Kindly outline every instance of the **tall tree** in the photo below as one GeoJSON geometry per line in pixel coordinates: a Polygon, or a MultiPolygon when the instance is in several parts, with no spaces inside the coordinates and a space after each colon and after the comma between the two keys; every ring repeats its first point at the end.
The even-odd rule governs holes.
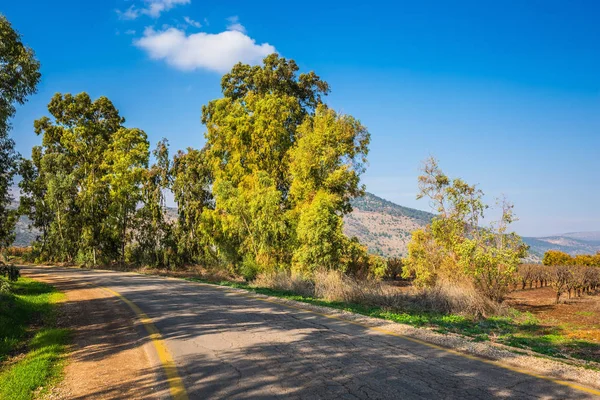
{"type": "Polygon", "coordinates": [[[350,199],[364,194],[364,187],[359,184],[359,177],[364,171],[370,136],[366,128],[351,116],[338,114],[324,105],[318,105],[314,116],[307,118],[299,128],[297,142],[290,152],[290,174],[293,178],[290,190],[290,197],[294,207],[292,213],[299,216],[297,231],[298,246],[294,254],[294,269],[310,273],[317,267],[342,268],[341,258],[345,246],[349,246],[342,232],[343,215],[352,211],[350,199]]]}
{"type": "Polygon", "coordinates": [[[248,277],[256,271],[290,267],[294,253],[301,246],[323,245],[324,249],[312,252],[313,258],[297,257],[295,263],[310,273],[319,262],[334,266],[341,253],[341,216],[350,209],[349,199],[361,193],[358,176],[362,173],[370,137],[366,129],[350,116],[338,115],[326,107],[322,98],[329,93],[329,86],[313,72],[297,75],[298,67],[295,62],[273,54],[266,57],[262,65],[256,66],[237,64],[222,80],[223,98],[214,100],[204,107],[202,119],[207,128],[205,152],[213,181],[215,209],[208,214],[215,230],[214,238],[220,250],[232,263],[241,265],[248,277]],[[323,230],[320,236],[314,237],[308,232],[312,227],[309,216],[302,217],[302,213],[315,216],[327,215],[326,220],[335,222],[332,230],[323,230]],[[311,204],[320,192],[319,200],[311,204]],[[324,248],[335,248],[332,252],[324,248]]]}
{"type": "Polygon", "coordinates": [[[47,106],[52,118],[42,117],[34,122],[35,133],[42,136],[42,146],[33,150],[31,161],[22,162],[23,180],[20,185],[23,192],[22,209],[28,213],[34,225],[43,230],[41,250],[44,257],[55,260],[74,260],[88,264],[96,264],[124,258],[125,247],[132,224],[132,216],[141,197],[141,181],[149,158],[146,134],[138,129],[130,129],[123,126],[125,121],[109,99],[102,97],[93,101],[86,92],[74,96],[70,94],[56,94],[47,106]]]}
{"type": "Polygon", "coordinates": [[[34,94],[41,75],[39,71],[40,65],[32,49],[24,45],[18,32],[14,30],[9,21],[4,16],[0,14],[0,172],[0,248],[10,245],[14,239],[13,231],[16,220],[16,212],[9,210],[12,199],[10,191],[17,165],[18,156],[14,149],[14,141],[9,137],[10,119],[15,113],[17,104],[23,104],[29,95],[34,94]]]}
{"type": "Polygon", "coordinates": [[[46,179],[45,175],[47,171],[41,166],[43,151],[41,146],[34,146],[32,150],[32,155],[31,160],[23,158],[19,164],[19,174],[22,178],[19,184],[21,191],[21,195],[19,209],[19,214],[28,216],[30,221],[30,226],[38,229],[41,233],[41,237],[38,238],[40,247],[39,251],[45,254],[48,234],[53,217],[52,212],[47,202],[46,196],[47,192],[46,179]]]}
{"type": "Polygon", "coordinates": [[[171,266],[176,260],[176,244],[174,239],[172,221],[167,220],[165,191],[172,189],[171,161],[169,157],[169,148],[167,139],[161,139],[153,151],[155,161],[144,173],[142,184],[142,207],[137,211],[136,242],[136,249],[135,254],[137,262],[144,263],[155,266],[171,266]]]}
{"type": "Polygon", "coordinates": [[[146,133],[138,128],[131,129],[121,128],[115,132],[106,152],[103,168],[107,173],[103,177],[109,188],[110,205],[108,210],[109,218],[115,221],[111,224],[115,229],[114,236],[118,237],[121,263],[125,263],[125,248],[129,241],[128,237],[133,227],[133,218],[138,204],[142,199],[142,194],[140,188],[143,181],[144,173],[148,166],[149,156],[149,145],[146,133]]]}
{"type": "Polygon", "coordinates": [[[188,148],[187,152],[180,151],[174,156],[171,172],[173,181],[172,188],[178,212],[178,219],[176,229],[178,252],[182,261],[199,263],[206,261],[208,255],[213,255],[209,231],[210,227],[205,215],[205,210],[214,209],[213,198],[211,190],[212,180],[212,175],[208,164],[205,150],[197,150],[188,148]]]}

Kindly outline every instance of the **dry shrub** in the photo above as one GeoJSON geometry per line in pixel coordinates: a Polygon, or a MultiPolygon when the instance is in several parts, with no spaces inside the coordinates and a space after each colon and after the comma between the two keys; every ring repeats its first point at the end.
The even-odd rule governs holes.
{"type": "Polygon", "coordinates": [[[498,314],[502,311],[502,307],[497,303],[484,296],[472,286],[468,284],[460,284],[439,279],[435,286],[418,290],[414,297],[415,305],[423,309],[436,312],[477,316],[486,316],[498,314]]]}
{"type": "Polygon", "coordinates": [[[32,247],[21,247],[14,246],[6,248],[3,252],[6,258],[13,257],[23,257],[27,255],[32,252],[32,247]]]}
{"type": "Polygon", "coordinates": [[[347,275],[340,271],[328,270],[317,270],[312,278],[312,282],[287,272],[282,272],[259,275],[251,284],[255,287],[264,287],[292,292],[307,296],[312,296],[329,301],[349,303],[380,307],[395,312],[432,312],[478,316],[485,316],[494,315],[502,312],[501,306],[482,295],[469,285],[462,285],[447,281],[439,281],[433,288],[415,289],[410,292],[402,291],[396,287],[374,279],[358,279],[347,275]]]}
{"type": "Polygon", "coordinates": [[[380,281],[373,279],[359,279],[351,277],[339,271],[327,270],[319,270],[314,274],[315,288],[315,296],[330,301],[334,301],[350,303],[374,305],[386,305],[389,301],[384,301],[388,295],[383,285],[380,281]]]}
{"type": "Polygon", "coordinates": [[[314,296],[314,291],[315,287],[314,283],[308,280],[304,279],[301,275],[292,273],[288,271],[278,271],[280,272],[263,273],[259,274],[252,283],[252,287],[263,287],[297,293],[304,296],[314,296]]]}

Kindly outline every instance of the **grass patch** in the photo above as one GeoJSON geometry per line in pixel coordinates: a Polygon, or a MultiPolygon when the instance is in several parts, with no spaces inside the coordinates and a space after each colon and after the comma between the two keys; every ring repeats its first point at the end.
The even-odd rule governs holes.
{"type": "Polygon", "coordinates": [[[455,333],[470,337],[476,341],[493,341],[517,348],[526,349],[545,355],[561,358],[570,357],[586,361],[600,362],[600,344],[592,342],[568,337],[560,327],[544,325],[532,313],[523,313],[512,309],[507,316],[494,316],[486,318],[474,318],[463,315],[445,314],[415,310],[405,310],[401,312],[368,305],[329,301],[313,297],[299,295],[293,292],[260,287],[254,287],[244,283],[225,281],[216,282],[198,278],[185,278],[186,280],[244,289],[255,293],[288,299],[315,305],[328,307],[414,326],[430,328],[441,333],[455,333]]]}
{"type": "Polygon", "coordinates": [[[576,312],[575,314],[580,316],[591,317],[595,315],[595,313],[591,311],[578,311],[580,312],[576,312]]]}
{"type": "Polygon", "coordinates": [[[28,399],[32,398],[36,390],[45,387],[60,376],[62,368],[61,358],[66,349],[68,341],[68,330],[55,328],[56,316],[56,302],[60,301],[64,295],[56,290],[50,285],[21,277],[18,281],[12,284],[13,294],[3,295],[0,301],[0,399],[28,399]]]}

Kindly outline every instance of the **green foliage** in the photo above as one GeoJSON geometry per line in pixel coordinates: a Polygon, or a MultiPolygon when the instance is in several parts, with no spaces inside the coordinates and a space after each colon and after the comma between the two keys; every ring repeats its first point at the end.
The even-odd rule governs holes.
{"type": "Polygon", "coordinates": [[[479,225],[488,206],[483,203],[483,192],[459,179],[450,180],[439,168],[436,160],[430,159],[425,163],[423,175],[419,177],[420,194],[417,198],[428,197],[433,202],[437,215],[425,229],[415,231],[409,246],[409,252],[403,277],[414,277],[416,286],[434,286],[439,279],[455,282],[467,281],[488,298],[499,302],[503,300],[514,277],[521,259],[525,256],[527,248],[518,235],[508,232],[509,225],[515,220],[511,205],[505,201],[501,202],[501,217],[498,222],[488,227],[479,225]]]}
{"type": "Polygon", "coordinates": [[[142,199],[140,187],[148,164],[149,145],[145,132],[138,129],[119,128],[114,134],[108,147],[102,167],[107,172],[102,178],[104,183],[109,187],[109,205],[108,216],[110,221],[106,229],[112,229],[111,238],[118,238],[120,251],[121,261],[125,262],[125,248],[130,239],[132,223],[137,205],[142,199]]]}
{"type": "Polygon", "coordinates": [[[135,229],[136,239],[132,246],[133,247],[131,261],[144,265],[159,266],[173,266],[177,260],[176,240],[173,235],[173,226],[166,218],[166,208],[165,191],[172,187],[171,164],[169,157],[168,141],[164,139],[157,144],[153,154],[156,162],[148,169],[144,171],[141,190],[142,207],[137,211],[135,229]]]}
{"type": "Polygon", "coordinates": [[[340,263],[343,252],[344,236],[342,232],[342,219],[336,212],[338,196],[320,190],[311,202],[299,211],[300,216],[297,229],[297,238],[299,246],[294,253],[294,271],[310,276],[318,268],[335,269],[341,267],[340,263]]]}
{"type": "Polygon", "coordinates": [[[0,263],[0,277],[4,277],[5,278],[9,281],[14,282],[20,277],[20,270],[18,267],[11,265],[7,265],[1,262],[0,263]]]}
{"type": "Polygon", "coordinates": [[[171,172],[173,178],[172,189],[175,201],[178,205],[178,217],[175,236],[177,237],[177,247],[180,259],[185,262],[193,262],[197,263],[206,262],[215,256],[211,250],[210,227],[205,211],[214,209],[213,198],[211,190],[212,178],[205,151],[188,148],[187,152],[180,151],[174,156],[171,172]]]}
{"type": "Polygon", "coordinates": [[[40,65],[36,58],[32,49],[27,47],[22,43],[20,34],[14,30],[7,18],[0,14],[0,172],[0,249],[10,246],[14,239],[14,228],[17,220],[15,211],[9,209],[12,199],[10,190],[17,167],[18,156],[14,149],[14,142],[9,136],[10,126],[10,120],[15,114],[17,104],[24,104],[28,96],[35,93],[40,77],[39,69],[40,65]]]}
{"type": "Polygon", "coordinates": [[[75,96],[55,94],[47,107],[53,119],[44,116],[34,122],[35,133],[42,136],[42,146],[33,148],[31,160],[22,160],[20,169],[23,179],[20,186],[23,193],[19,210],[31,219],[32,225],[40,229],[41,235],[35,248],[43,259],[54,261],[73,261],[94,265],[124,258],[125,248],[133,223],[132,217],[141,198],[141,182],[149,158],[146,134],[138,129],[130,129],[123,126],[124,120],[111,102],[105,96],[93,101],[85,92],[75,96]]]}
{"type": "Polygon", "coordinates": [[[205,154],[210,176],[213,180],[214,210],[206,209],[206,226],[213,230],[212,237],[220,255],[233,265],[261,272],[293,268],[309,275],[318,267],[339,268],[345,241],[341,231],[343,215],[351,210],[350,199],[364,192],[359,182],[368,149],[369,133],[355,118],[332,112],[321,101],[330,88],[313,73],[297,75],[298,68],[294,62],[274,54],[266,57],[262,66],[236,65],[222,80],[223,98],[211,101],[203,110],[203,122],[207,125],[205,154]]]}
{"type": "Polygon", "coordinates": [[[237,64],[222,80],[223,97],[210,102],[202,109],[202,120],[206,127],[206,146],[201,150],[180,151],[171,160],[167,140],[160,141],[153,153],[154,163],[149,166],[149,145],[144,131],[124,127],[124,119],[105,96],[93,101],[84,92],[75,96],[55,94],[48,107],[51,117],[42,117],[34,123],[36,133],[42,136],[42,145],[33,149],[31,159],[22,161],[20,167],[23,181],[19,184],[23,193],[20,210],[41,233],[32,251],[42,260],[75,262],[90,265],[117,261],[170,268],[187,263],[214,263],[251,279],[259,273],[294,269],[306,275],[321,267],[384,277],[386,268],[378,258],[369,258],[363,248],[342,234],[343,216],[352,210],[351,199],[365,194],[358,177],[364,172],[370,135],[357,119],[332,111],[322,102],[330,87],[313,72],[300,74],[295,62],[272,54],[259,66],[237,64]],[[172,217],[167,212],[165,193],[173,192],[178,214],[172,217]]]}
{"type": "Polygon", "coordinates": [[[56,314],[54,303],[62,299],[62,294],[55,291],[52,286],[26,278],[20,278],[14,285],[14,294],[8,295],[0,295],[0,361],[4,361],[10,354],[15,349],[23,345],[27,339],[27,354],[22,358],[11,364],[0,373],[0,399],[32,399],[38,388],[43,387],[60,373],[61,367],[60,360],[61,356],[66,350],[66,345],[68,341],[68,331],[64,329],[58,329],[54,327],[56,314]],[[33,337],[29,340],[32,324],[38,328],[33,337]]]}

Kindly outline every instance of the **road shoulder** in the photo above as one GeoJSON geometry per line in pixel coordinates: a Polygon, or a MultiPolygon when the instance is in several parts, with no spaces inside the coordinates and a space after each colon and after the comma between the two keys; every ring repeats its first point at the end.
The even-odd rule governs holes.
{"type": "Polygon", "coordinates": [[[60,277],[49,274],[27,271],[25,276],[52,284],[67,296],[61,307],[58,318],[58,325],[72,330],[72,343],[64,373],[64,379],[45,397],[51,399],[83,399],[87,398],[104,399],[155,399],[164,397],[164,389],[157,385],[160,365],[153,355],[151,345],[136,318],[128,307],[117,298],[105,290],[68,281],[60,277]]]}

